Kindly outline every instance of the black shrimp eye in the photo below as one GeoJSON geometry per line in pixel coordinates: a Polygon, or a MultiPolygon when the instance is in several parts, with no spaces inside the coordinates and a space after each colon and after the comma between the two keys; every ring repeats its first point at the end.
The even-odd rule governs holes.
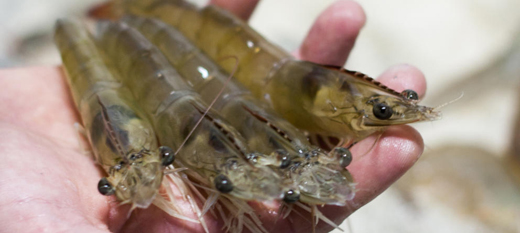
{"type": "Polygon", "coordinates": [[[280,160],[280,168],[286,168],[291,164],[291,160],[288,152],[283,150],[276,150],[275,153],[277,154],[277,158],[279,162],[280,160]]]}
{"type": "Polygon", "coordinates": [[[341,167],[345,168],[346,167],[352,162],[352,155],[350,151],[346,148],[340,147],[336,147],[338,148],[335,148],[333,153],[336,155],[339,161],[341,167]]]}
{"type": "Polygon", "coordinates": [[[373,107],[373,115],[379,119],[384,120],[391,118],[393,112],[392,108],[384,103],[375,103],[373,107]]]}
{"type": "Polygon", "coordinates": [[[258,159],[259,157],[257,153],[250,153],[246,155],[247,160],[254,164],[258,163],[258,159]]]}
{"type": "Polygon", "coordinates": [[[217,190],[223,193],[228,193],[232,191],[234,187],[233,186],[232,182],[224,175],[220,174],[214,180],[214,184],[217,190]]]}
{"type": "Polygon", "coordinates": [[[287,190],[289,191],[285,192],[283,200],[287,203],[293,203],[299,201],[300,197],[300,193],[293,190],[287,190]]]}
{"type": "Polygon", "coordinates": [[[175,156],[174,151],[170,148],[166,146],[162,146],[159,148],[162,159],[162,164],[163,166],[167,166],[171,165],[174,161],[175,160],[175,156]]]}
{"type": "Polygon", "coordinates": [[[418,100],[419,98],[418,99],[418,94],[414,91],[410,89],[407,89],[401,92],[402,97],[403,95],[406,99],[411,100],[418,100]]]}
{"type": "Polygon", "coordinates": [[[115,193],[115,189],[114,188],[106,178],[107,177],[103,177],[98,183],[98,190],[102,195],[109,196],[114,194],[115,193]]]}

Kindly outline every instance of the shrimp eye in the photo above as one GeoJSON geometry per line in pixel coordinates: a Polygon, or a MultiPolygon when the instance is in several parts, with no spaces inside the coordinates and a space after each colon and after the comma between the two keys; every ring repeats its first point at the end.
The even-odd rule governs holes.
{"type": "Polygon", "coordinates": [[[291,164],[291,160],[287,151],[282,150],[278,150],[274,152],[277,154],[277,158],[279,162],[280,160],[280,168],[286,168],[291,164]]]}
{"type": "Polygon", "coordinates": [[[289,191],[285,192],[283,200],[287,203],[293,203],[297,201],[299,201],[300,197],[300,193],[293,190],[287,190],[289,191]]]}
{"type": "Polygon", "coordinates": [[[162,146],[159,148],[162,159],[162,164],[163,166],[167,166],[171,165],[174,161],[175,159],[175,155],[172,149],[166,146],[162,146]]]}
{"type": "Polygon", "coordinates": [[[257,153],[251,153],[246,155],[247,160],[254,164],[258,163],[258,159],[259,157],[257,153]]]}
{"type": "Polygon", "coordinates": [[[407,89],[401,92],[402,97],[403,95],[406,99],[411,100],[418,100],[418,94],[414,91],[410,89],[407,89]]]}
{"type": "Polygon", "coordinates": [[[384,103],[375,103],[373,107],[373,115],[379,119],[384,120],[391,118],[393,112],[392,108],[384,103]]]}
{"type": "Polygon", "coordinates": [[[233,186],[232,182],[224,175],[220,174],[214,180],[214,184],[217,190],[223,193],[228,193],[232,191],[234,187],[233,186]]]}
{"type": "Polygon", "coordinates": [[[103,177],[98,183],[98,190],[102,195],[109,196],[114,194],[115,193],[115,189],[114,188],[106,178],[107,177],[103,177]]]}
{"type": "Polygon", "coordinates": [[[352,162],[352,155],[350,151],[346,148],[340,147],[336,147],[333,152],[335,156],[337,156],[338,159],[341,167],[345,168],[346,167],[352,162]]]}

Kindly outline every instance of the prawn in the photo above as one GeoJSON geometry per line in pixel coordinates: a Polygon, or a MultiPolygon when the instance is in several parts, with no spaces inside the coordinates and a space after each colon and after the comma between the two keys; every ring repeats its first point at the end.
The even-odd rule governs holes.
{"type": "Polygon", "coordinates": [[[159,146],[153,128],[139,108],[133,104],[134,100],[130,91],[120,83],[118,79],[109,71],[101,55],[84,26],[80,22],[73,20],[57,20],[54,39],[60,52],[67,75],[67,79],[76,106],[80,114],[87,137],[92,147],[96,162],[107,172],[108,176],[101,178],[98,184],[98,191],[104,195],[115,195],[122,204],[128,203],[132,205],[131,209],[138,208],[147,208],[154,200],[157,195],[162,182],[163,172],[174,160],[174,155],[171,148],[164,146],[159,146]]]}
{"type": "Polygon", "coordinates": [[[234,77],[252,92],[256,98],[266,101],[284,118],[297,127],[311,133],[341,138],[343,142],[354,143],[363,139],[375,132],[382,132],[387,126],[405,124],[421,121],[440,119],[439,109],[418,105],[418,94],[412,90],[398,92],[387,87],[364,74],[337,67],[327,66],[296,60],[280,48],[270,43],[241,20],[223,9],[210,5],[200,9],[189,3],[179,0],[115,0],[115,8],[120,12],[144,16],[155,17],[177,28],[187,37],[226,71],[230,72],[234,65],[218,58],[231,55],[241,61],[234,77]]]}

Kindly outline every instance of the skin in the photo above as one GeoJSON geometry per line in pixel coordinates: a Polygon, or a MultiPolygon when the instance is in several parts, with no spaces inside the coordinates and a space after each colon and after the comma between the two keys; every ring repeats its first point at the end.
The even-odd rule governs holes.
{"type": "MultiPolygon", "coordinates": [[[[73,104],[61,67],[33,67],[0,70],[0,104],[0,152],[2,160],[0,169],[0,232],[71,232],[138,232],[142,231],[163,232],[204,232],[199,225],[172,218],[154,206],[144,210],[138,209],[127,219],[129,205],[119,206],[113,197],[106,197],[99,194],[96,187],[103,174],[79,143],[85,143],[72,125],[80,120],[73,104]]],[[[326,206],[319,209],[329,218],[339,224],[354,211],[369,202],[386,189],[411,167],[423,152],[424,145],[420,134],[412,126],[390,126],[374,146],[375,135],[365,139],[352,148],[354,159],[349,168],[357,183],[357,195],[346,207],[326,206]]],[[[353,1],[338,1],[325,10],[315,23],[298,51],[293,53],[297,58],[325,64],[344,65],[360,30],[365,22],[365,15],[361,7],[353,1]]],[[[379,76],[378,80],[396,90],[413,89],[422,97],[427,87],[423,74],[411,65],[399,65],[390,68],[379,76]]],[[[299,232],[311,230],[309,217],[305,218],[293,213],[285,220],[277,219],[278,206],[254,204],[267,230],[272,231],[299,232]]],[[[212,4],[223,6],[246,20],[250,15],[258,1],[242,1],[212,0],[212,4]]],[[[221,222],[207,215],[206,221],[211,232],[220,232],[221,222]]],[[[178,204],[185,210],[187,216],[194,218],[187,204],[179,198],[178,204]]],[[[331,231],[331,227],[321,223],[317,227],[317,232],[331,231]]]]}

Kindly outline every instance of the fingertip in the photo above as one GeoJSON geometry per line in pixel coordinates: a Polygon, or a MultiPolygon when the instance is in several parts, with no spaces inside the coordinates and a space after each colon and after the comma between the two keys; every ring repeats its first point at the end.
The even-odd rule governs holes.
{"type": "Polygon", "coordinates": [[[354,168],[354,170],[363,170],[366,168],[361,169],[357,169],[356,166],[363,166],[370,164],[368,171],[374,170],[374,166],[382,166],[376,170],[392,173],[411,167],[420,156],[424,149],[424,143],[422,137],[419,132],[412,127],[407,125],[400,125],[398,126],[391,126],[387,128],[379,138],[379,140],[377,134],[363,140],[352,148],[352,152],[354,156],[353,166],[348,168],[350,169],[354,168]],[[374,146],[374,140],[377,140],[376,144],[374,146]]]}
{"type": "Polygon", "coordinates": [[[358,191],[355,198],[352,203],[355,206],[359,207],[369,202],[381,193],[404,174],[419,158],[424,149],[424,144],[421,135],[412,127],[405,125],[389,127],[383,134],[375,146],[371,148],[373,144],[374,136],[371,137],[372,140],[363,140],[351,149],[355,159],[348,168],[352,173],[357,186],[358,191]],[[361,159],[355,157],[365,154],[361,159]]]}
{"type": "Polygon", "coordinates": [[[345,63],[358,35],[366,20],[366,16],[362,8],[357,2],[349,0],[342,0],[334,3],[321,13],[314,24],[311,28],[300,49],[297,53],[302,59],[317,63],[331,65],[337,65],[341,66],[345,63]]]}
{"type": "Polygon", "coordinates": [[[426,91],[426,80],[424,74],[417,68],[411,65],[407,64],[399,64],[391,67],[385,71],[378,77],[378,81],[382,82],[387,86],[399,92],[408,89],[415,90],[421,99],[423,97],[426,91]]]}
{"type": "Polygon", "coordinates": [[[365,25],[366,21],[366,15],[361,5],[355,1],[351,0],[340,0],[333,4],[330,8],[337,8],[336,13],[341,13],[338,18],[342,18],[345,22],[350,22],[350,26],[352,30],[359,31],[365,25]]]}
{"type": "Polygon", "coordinates": [[[320,15],[319,19],[325,19],[325,22],[330,21],[330,23],[336,23],[336,30],[344,30],[348,32],[354,33],[358,33],[364,25],[366,21],[366,15],[362,7],[356,1],[348,0],[341,0],[334,3],[330,6],[320,15]]]}
{"type": "Polygon", "coordinates": [[[422,154],[424,149],[424,143],[422,137],[419,132],[412,127],[407,125],[389,127],[385,132],[379,146],[380,146],[382,151],[387,151],[394,163],[396,171],[400,171],[404,174],[419,158],[422,154]]]}
{"type": "Polygon", "coordinates": [[[245,21],[248,21],[254,10],[259,1],[260,0],[210,0],[210,4],[218,6],[225,9],[229,11],[240,18],[245,21]]]}

